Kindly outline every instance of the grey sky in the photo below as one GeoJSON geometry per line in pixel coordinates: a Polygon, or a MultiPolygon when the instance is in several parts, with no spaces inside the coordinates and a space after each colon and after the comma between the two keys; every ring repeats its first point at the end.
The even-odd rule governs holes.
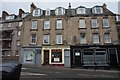
{"type": "MultiPolygon", "coordinates": [[[[29,12],[30,6],[30,5],[32,2],[33,1],[29,2],[2,2],[2,6],[0,10],[1,14],[0,12],[0,17],[3,10],[8,12],[10,14],[16,14],[17,15],[18,14],[18,10],[21,8],[22,9],[26,12],[29,12]]],[[[79,2],[70,2],[71,3],[71,7],[74,8],[75,8],[81,5],[86,7],[89,8],[90,8],[96,5],[103,5],[103,3],[106,3],[107,4],[107,8],[113,12],[117,14],[118,12],[118,2],[83,2],[77,1],[79,2]]],[[[69,8],[68,7],[69,2],[67,1],[68,2],[34,2],[34,3],[37,7],[45,10],[47,8],[54,9],[59,6],[61,6],[65,8],[69,8]]]]}

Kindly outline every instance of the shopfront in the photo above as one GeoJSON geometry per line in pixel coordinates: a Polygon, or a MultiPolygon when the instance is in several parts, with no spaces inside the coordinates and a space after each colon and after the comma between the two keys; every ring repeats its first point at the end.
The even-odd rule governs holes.
{"type": "MultiPolygon", "coordinates": [[[[64,47],[58,46],[57,47],[53,46],[43,46],[42,51],[42,63],[44,67],[44,65],[55,66],[64,66],[65,64],[64,65],[66,58],[64,57],[65,53],[67,53],[69,56],[70,54],[70,47],[69,49],[69,47],[65,47],[64,45],[64,47]],[[68,50],[69,50],[68,52],[66,52],[66,48],[68,50]]],[[[68,59],[68,61],[69,61],[69,60],[68,59]]]]}
{"type": "Polygon", "coordinates": [[[23,47],[21,48],[21,52],[22,54],[20,56],[20,62],[24,64],[31,64],[40,66],[42,61],[41,49],[43,48],[39,47],[35,46],[37,47],[23,47]]]}
{"type": "Polygon", "coordinates": [[[71,52],[70,50],[71,54],[71,67],[83,67],[81,68],[90,67],[110,67],[117,68],[119,66],[120,58],[120,45],[90,45],[88,46],[71,46],[70,48],[71,52]]]}

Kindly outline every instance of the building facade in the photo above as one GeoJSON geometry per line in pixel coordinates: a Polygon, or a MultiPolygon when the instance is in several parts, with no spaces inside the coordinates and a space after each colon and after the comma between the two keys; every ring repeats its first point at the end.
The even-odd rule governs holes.
{"type": "Polygon", "coordinates": [[[116,64],[120,63],[119,62],[118,55],[119,57],[119,46],[117,42],[114,41],[118,40],[118,34],[115,22],[116,22],[115,14],[111,12],[111,11],[107,9],[106,4],[104,4],[101,6],[95,6],[91,8],[87,8],[83,6],[79,6],[79,7],[73,9],[71,8],[71,4],[69,4],[68,9],[66,9],[62,7],[58,7],[53,10],[48,9],[44,10],[40,9],[42,8],[37,8],[33,3],[30,6],[30,13],[23,21],[22,33],[21,44],[21,50],[20,61],[26,64],[46,65],[59,66],[63,66],[68,67],[85,65],[90,66],[90,65],[95,66],[96,66],[96,57],[98,57],[97,63],[99,64],[100,62],[100,66],[108,66],[109,61],[108,58],[109,51],[113,51],[115,53],[113,53],[116,59],[115,61],[117,61],[116,64]],[[89,62],[91,58],[94,61],[89,62]],[[92,56],[89,58],[88,60],[88,56],[92,56]],[[107,48],[109,45],[109,49],[107,48]],[[89,49],[93,48],[92,49],[92,50],[89,49]],[[98,58],[101,57],[103,58],[98,58]]]}
{"type": "Polygon", "coordinates": [[[21,41],[20,43],[21,35],[22,19],[24,12],[22,9],[19,9],[19,14],[17,15],[13,14],[9,14],[5,11],[2,12],[2,15],[0,25],[0,37],[1,35],[0,40],[1,48],[2,56],[2,60],[5,61],[13,60],[15,61],[19,61],[19,55],[21,44],[20,45],[21,41]]]}

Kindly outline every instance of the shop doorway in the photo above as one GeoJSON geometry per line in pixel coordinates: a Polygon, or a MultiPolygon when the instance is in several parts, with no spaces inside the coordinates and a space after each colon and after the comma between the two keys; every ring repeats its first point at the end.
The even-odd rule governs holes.
{"type": "Polygon", "coordinates": [[[49,65],[49,50],[44,50],[44,65],[49,65]]]}
{"type": "Polygon", "coordinates": [[[79,49],[74,49],[73,52],[74,50],[73,55],[73,59],[74,57],[73,61],[75,65],[80,66],[81,64],[81,50],[79,49]]]}

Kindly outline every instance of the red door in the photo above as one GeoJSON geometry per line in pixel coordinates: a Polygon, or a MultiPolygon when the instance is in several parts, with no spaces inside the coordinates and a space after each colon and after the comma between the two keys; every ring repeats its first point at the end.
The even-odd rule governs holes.
{"type": "Polygon", "coordinates": [[[49,63],[49,50],[44,50],[44,65],[48,65],[49,63]]]}

